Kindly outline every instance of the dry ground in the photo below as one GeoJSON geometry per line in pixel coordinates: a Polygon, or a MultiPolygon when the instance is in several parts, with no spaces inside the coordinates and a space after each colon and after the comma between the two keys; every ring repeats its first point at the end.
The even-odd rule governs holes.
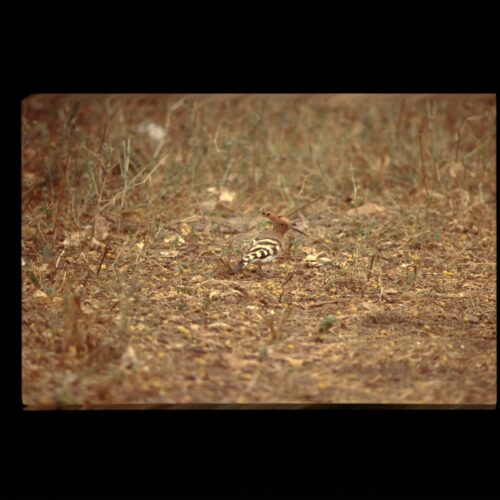
{"type": "Polygon", "coordinates": [[[496,104],[494,96],[34,96],[23,102],[22,299],[23,402],[30,408],[126,404],[353,403],[496,404],[496,104]],[[262,207],[289,216],[312,237],[288,233],[286,252],[260,274],[247,270],[233,277],[226,269],[236,262],[246,242],[268,224],[260,214],[262,207]]]}

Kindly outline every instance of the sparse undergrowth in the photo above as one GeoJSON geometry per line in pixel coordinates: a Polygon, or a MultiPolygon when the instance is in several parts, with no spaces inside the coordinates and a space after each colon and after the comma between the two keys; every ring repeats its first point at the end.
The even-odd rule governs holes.
{"type": "Polygon", "coordinates": [[[496,404],[496,102],[487,96],[360,98],[339,95],[304,97],[145,96],[33,97],[23,103],[22,289],[23,401],[29,407],[82,406],[122,404],[355,403],[496,404]],[[286,252],[260,275],[249,270],[235,276],[228,273],[246,242],[267,225],[259,211],[264,207],[291,217],[312,237],[288,234],[286,252]]]}

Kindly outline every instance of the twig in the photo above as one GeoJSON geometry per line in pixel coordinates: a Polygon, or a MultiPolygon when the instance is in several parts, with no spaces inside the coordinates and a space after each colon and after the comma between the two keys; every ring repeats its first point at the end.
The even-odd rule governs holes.
{"type": "Polygon", "coordinates": [[[166,138],[170,130],[170,126],[171,116],[173,113],[175,111],[184,104],[186,99],[185,96],[183,96],[171,105],[168,110],[166,116],[164,128],[166,132],[166,134],[165,138],[166,138]]]}
{"type": "Polygon", "coordinates": [[[282,298],[284,294],[286,284],[292,279],[295,273],[293,271],[287,278],[284,282],[281,287],[281,294],[280,294],[278,302],[281,303],[282,298]]]}
{"type": "Polygon", "coordinates": [[[333,304],[337,304],[340,302],[337,300],[330,300],[332,301],[327,301],[309,305],[304,306],[303,308],[308,309],[319,307],[321,307],[325,305],[333,304]]]}
{"type": "Polygon", "coordinates": [[[215,134],[213,142],[216,150],[218,154],[222,154],[222,152],[219,148],[217,142],[218,136],[220,132],[222,125],[223,124],[225,120],[222,120],[220,121],[215,134]]]}
{"type": "Polygon", "coordinates": [[[379,286],[380,290],[379,299],[379,303],[382,299],[383,295],[383,290],[381,277],[381,273],[379,273],[379,286]]]}
{"type": "Polygon", "coordinates": [[[65,252],[65,249],[63,249],[56,262],[55,266],[55,270],[57,270],[59,266],[59,263],[61,258],[65,252]]]}
{"type": "Polygon", "coordinates": [[[377,254],[375,253],[373,253],[370,258],[369,268],[367,276],[367,281],[369,281],[371,276],[372,270],[377,254]]]}
{"type": "Polygon", "coordinates": [[[350,169],[351,177],[353,185],[353,198],[352,202],[354,203],[356,201],[358,189],[356,183],[352,166],[352,162],[350,165],[350,169]]]}
{"type": "Polygon", "coordinates": [[[286,319],[287,320],[290,315],[292,311],[292,304],[288,304],[285,309],[282,313],[280,319],[278,327],[280,334],[283,330],[283,326],[286,319]]]}
{"type": "Polygon", "coordinates": [[[302,183],[301,187],[298,194],[297,195],[298,198],[300,198],[304,189],[305,185],[307,179],[313,175],[314,174],[309,174],[305,175],[303,180],[302,183]]]}
{"type": "Polygon", "coordinates": [[[225,172],[219,187],[219,192],[221,192],[224,186],[228,176],[233,166],[233,160],[232,158],[228,160],[227,166],[225,172]]]}
{"type": "Polygon", "coordinates": [[[243,288],[237,285],[233,284],[234,285],[231,285],[233,289],[241,294],[246,297],[250,296],[249,295],[247,291],[243,288]]]}
{"type": "Polygon", "coordinates": [[[96,274],[96,276],[98,276],[100,271],[105,257],[108,251],[109,247],[107,243],[106,244],[104,250],[103,249],[103,254],[100,261],[96,274]]]}
{"type": "Polygon", "coordinates": [[[125,197],[128,190],[128,174],[130,162],[130,158],[131,144],[130,136],[128,136],[126,142],[124,140],[124,159],[123,164],[122,173],[124,180],[125,185],[122,196],[120,208],[122,211],[125,203],[125,197]]]}

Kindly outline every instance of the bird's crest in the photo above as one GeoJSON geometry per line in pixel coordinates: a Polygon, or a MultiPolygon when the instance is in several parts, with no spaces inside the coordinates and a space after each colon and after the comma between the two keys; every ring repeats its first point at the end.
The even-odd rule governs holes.
{"type": "Polygon", "coordinates": [[[294,230],[308,237],[308,235],[300,230],[287,218],[281,215],[277,215],[271,212],[264,211],[261,213],[270,220],[279,228],[284,229],[289,228],[294,230]]]}

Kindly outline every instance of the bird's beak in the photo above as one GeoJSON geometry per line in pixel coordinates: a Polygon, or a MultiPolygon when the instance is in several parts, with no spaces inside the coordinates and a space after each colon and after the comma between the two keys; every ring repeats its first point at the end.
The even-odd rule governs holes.
{"type": "Polygon", "coordinates": [[[290,224],[290,228],[301,234],[302,234],[307,237],[311,237],[309,235],[303,232],[297,228],[293,225],[290,224]]]}

